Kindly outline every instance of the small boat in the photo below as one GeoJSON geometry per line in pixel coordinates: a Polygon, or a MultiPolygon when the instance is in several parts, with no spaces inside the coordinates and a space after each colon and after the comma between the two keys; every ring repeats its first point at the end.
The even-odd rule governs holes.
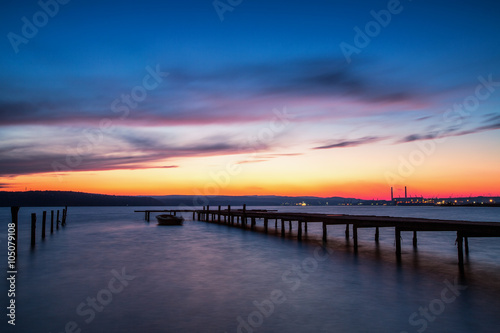
{"type": "Polygon", "coordinates": [[[156,217],[158,221],[158,225],[182,225],[184,220],[184,218],[182,217],[171,215],[165,214],[161,214],[163,215],[157,215],[156,217]]]}

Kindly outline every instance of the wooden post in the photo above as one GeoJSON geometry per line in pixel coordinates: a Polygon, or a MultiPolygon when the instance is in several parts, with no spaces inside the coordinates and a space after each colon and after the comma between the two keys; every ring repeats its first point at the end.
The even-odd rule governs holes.
{"type": "Polygon", "coordinates": [[[227,210],[228,211],[227,214],[228,218],[227,219],[228,224],[230,224],[234,223],[234,218],[232,218],[231,213],[231,207],[229,204],[227,210]]]}
{"type": "Polygon", "coordinates": [[[377,242],[378,244],[379,240],[379,227],[376,227],[375,238],[375,242],[377,242]]]}
{"type": "Polygon", "coordinates": [[[345,235],[346,239],[349,239],[349,224],[346,224],[345,235]]]}
{"type": "Polygon", "coordinates": [[[42,223],[42,239],[45,239],[46,220],[46,215],[47,215],[46,213],[48,212],[44,211],[43,210],[42,223]]]}
{"type": "Polygon", "coordinates": [[[460,269],[463,269],[464,265],[464,261],[463,244],[463,236],[460,231],[457,231],[457,240],[458,246],[457,244],[458,252],[458,262],[460,269]]]}
{"type": "Polygon", "coordinates": [[[208,204],[207,206],[206,221],[208,222],[210,219],[210,207],[208,204]]]}
{"type": "Polygon", "coordinates": [[[264,219],[264,227],[266,234],[268,231],[268,219],[266,216],[264,219]]]}
{"type": "Polygon", "coordinates": [[[468,238],[469,237],[464,237],[464,243],[465,253],[467,257],[469,254],[468,238]]]}
{"type": "Polygon", "coordinates": [[[353,231],[354,247],[354,251],[357,252],[358,248],[358,238],[357,229],[358,229],[356,225],[354,223],[353,226],[353,231]]]}
{"type": "Polygon", "coordinates": [[[219,204],[218,209],[218,219],[217,217],[218,223],[221,223],[221,207],[219,204]]]}
{"type": "Polygon", "coordinates": [[[292,230],[292,220],[289,220],[289,230],[292,230]]]}
{"type": "Polygon", "coordinates": [[[298,222],[298,239],[301,240],[302,236],[302,222],[300,219],[298,222]]]}
{"type": "Polygon", "coordinates": [[[241,218],[241,223],[244,229],[245,228],[246,228],[247,219],[246,218],[246,204],[243,204],[243,214],[241,218]]]}
{"type": "Polygon", "coordinates": [[[323,223],[323,241],[326,242],[327,240],[327,225],[324,221],[323,223]]]}
{"type": "Polygon", "coordinates": [[[32,213],[31,216],[31,245],[32,247],[36,245],[35,244],[36,240],[35,241],[36,235],[36,213],[32,213]]]}
{"type": "Polygon", "coordinates": [[[396,250],[396,254],[398,258],[401,256],[401,232],[399,228],[397,227],[395,227],[395,232],[396,250]]]}
{"type": "Polygon", "coordinates": [[[278,220],[276,217],[275,222],[275,229],[277,229],[278,225],[278,220]]]}
{"type": "Polygon", "coordinates": [[[256,219],[257,218],[253,217],[251,219],[251,229],[254,229],[256,225],[256,219]]]}
{"type": "Polygon", "coordinates": [[[57,210],[56,225],[56,230],[60,229],[59,228],[59,222],[60,224],[59,217],[59,210],[57,210]]]}
{"type": "MultiPolygon", "coordinates": [[[[16,206],[15,206],[11,207],[12,222],[14,225],[14,233],[15,233],[13,242],[14,244],[14,256],[17,258],[18,249],[17,251],[18,245],[18,240],[19,236],[18,231],[18,214],[20,207],[16,206]]],[[[12,271],[16,269],[11,269],[12,271]]],[[[17,259],[16,262],[17,264],[17,259]]]]}
{"type": "Polygon", "coordinates": [[[51,234],[53,233],[54,227],[54,210],[51,210],[51,234]]]}
{"type": "Polygon", "coordinates": [[[65,226],[66,224],[67,210],[67,206],[65,206],[64,210],[63,208],[62,222],[62,226],[65,226]]]}
{"type": "Polygon", "coordinates": [[[304,221],[305,233],[307,233],[308,229],[308,225],[307,221],[304,221]]]}
{"type": "Polygon", "coordinates": [[[284,238],[285,234],[285,224],[284,219],[281,219],[281,234],[284,238]]]}
{"type": "Polygon", "coordinates": [[[417,231],[413,231],[413,247],[417,247],[417,231]]]}

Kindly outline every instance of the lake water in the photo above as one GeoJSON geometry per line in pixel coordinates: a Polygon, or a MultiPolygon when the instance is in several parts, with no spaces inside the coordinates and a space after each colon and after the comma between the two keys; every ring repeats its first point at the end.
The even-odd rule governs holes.
{"type": "MultiPolygon", "coordinates": [[[[59,208],[22,208],[20,214],[18,272],[16,279],[16,326],[7,325],[6,309],[0,327],[3,332],[310,332],[500,332],[500,238],[469,238],[470,254],[466,259],[465,274],[459,274],[454,233],[419,232],[417,250],[412,249],[412,232],[403,233],[403,251],[401,265],[396,262],[393,228],[381,228],[379,245],[373,241],[374,229],[359,229],[359,253],[353,253],[352,240],[346,241],[343,226],[329,226],[327,246],[321,243],[321,224],[309,224],[308,234],[301,243],[295,239],[296,224],[290,234],[286,225],[287,237],[282,238],[271,221],[269,234],[192,220],[192,213],[185,213],[186,223],[179,227],[164,227],[143,221],[143,214],[133,212],[138,207],[69,207],[68,224],[41,240],[41,211],[59,208]],[[30,250],[30,213],[38,215],[37,245],[30,250]]],[[[500,208],[388,207],[332,207],[261,207],[286,211],[417,217],[487,221],[500,221],[500,208]]],[[[7,224],[10,220],[10,208],[0,208],[1,231],[0,269],[7,271],[7,224]]],[[[7,279],[0,283],[2,309],[8,306],[7,279]]]]}

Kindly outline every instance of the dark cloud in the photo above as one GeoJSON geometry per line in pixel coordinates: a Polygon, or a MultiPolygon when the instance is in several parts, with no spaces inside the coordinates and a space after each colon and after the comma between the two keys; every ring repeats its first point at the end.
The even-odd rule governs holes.
{"type": "MultiPolygon", "coordinates": [[[[344,59],[328,58],[317,58],[278,63],[250,65],[221,69],[208,72],[172,68],[171,73],[157,89],[149,92],[146,99],[131,108],[123,102],[116,103],[117,108],[112,108],[112,103],[124,94],[129,94],[131,89],[116,93],[116,87],[105,88],[101,85],[92,84],[90,80],[78,88],[86,93],[87,97],[63,96],[53,94],[50,100],[45,97],[30,97],[31,102],[19,101],[0,101],[0,125],[33,124],[69,124],[77,122],[97,125],[102,118],[109,118],[116,124],[125,124],[129,126],[222,123],[232,123],[267,120],[270,112],[276,105],[276,100],[293,101],[298,97],[318,97],[335,100],[340,97],[372,103],[416,102],[420,96],[417,89],[409,83],[391,79],[386,71],[382,71],[377,63],[366,63],[361,61],[347,66],[344,59]],[[129,111],[116,111],[124,108],[129,111]]],[[[25,92],[29,96],[34,92],[25,92]]]]}
{"type": "Polygon", "coordinates": [[[355,140],[349,140],[339,141],[334,143],[316,147],[312,148],[314,149],[326,149],[339,148],[354,147],[362,145],[380,141],[385,139],[387,138],[371,136],[367,136],[367,137],[360,138],[355,140]]]}
{"type": "Polygon", "coordinates": [[[34,146],[30,148],[5,144],[0,148],[0,176],[7,176],[38,173],[80,171],[97,171],[123,169],[168,168],[177,168],[177,165],[168,165],[148,167],[147,163],[158,163],[172,158],[183,157],[204,156],[243,153],[245,149],[240,144],[231,142],[230,138],[221,136],[211,137],[200,140],[198,144],[166,144],[162,137],[149,137],[145,135],[131,132],[124,135],[115,137],[113,143],[117,140],[122,143],[117,146],[103,144],[94,146],[91,153],[78,155],[76,149],[69,149],[78,145],[74,142],[68,142],[67,148],[68,154],[56,153],[40,153],[40,147],[34,146]],[[104,149],[104,153],[99,152],[104,149]]]}
{"type": "Polygon", "coordinates": [[[458,126],[451,126],[443,130],[434,130],[424,133],[415,133],[407,136],[397,141],[397,143],[403,143],[424,140],[429,140],[457,136],[462,136],[487,131],[500,129],[500,115],[496,114],[490,114],[486,116],[486,120],[482,122],[482,125],[467,129],[463,129],[458,126]]]}
{"type": "Polygon", "coordinates": [[[399,143],[403,143],[416,141],[434,139],[440,137],[438,133],[429,133],[427,134],[412,134],[407,136],[400,140],[399,139],[399,143]]]}

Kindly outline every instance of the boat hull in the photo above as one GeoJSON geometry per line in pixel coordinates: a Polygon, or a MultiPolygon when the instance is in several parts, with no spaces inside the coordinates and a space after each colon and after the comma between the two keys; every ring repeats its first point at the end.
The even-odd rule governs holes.
{"type": "Polygon", "coordinates": [[[173,225],[182,225],[185,218],[172,215],[162,214],[163,215],[158,215],[156,216],[158,223],[158,225],[172,226],[173,225]]]}

